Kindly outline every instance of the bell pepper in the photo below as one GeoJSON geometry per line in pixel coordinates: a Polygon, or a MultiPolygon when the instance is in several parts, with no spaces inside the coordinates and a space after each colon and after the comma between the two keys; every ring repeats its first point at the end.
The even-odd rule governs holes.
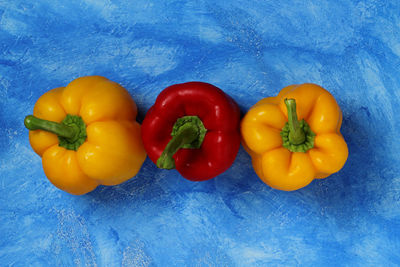
{"type": "Polygon", "coordinates": [[[340,132],[342,121],[342,113],[334,97],[326,89],[314,84],[303,84],[285,87],[276,97],[270,97],[262,99],[252,107],[244,117],[241,123],[241,130],[244,147],[252,158],[252,164],[257,175],[267,184],[274,188],[287,191],[296,190],[309,184],[315,178],[324,178],[340,170],[344,165],[348,156],[348,148],[340,132]]]}
{"type": "Polygon", "coordinates": [[[145,149],[149,157],[159,168],[168,169],[175,169],[185,178],[192,181],[201,181],[210,179],[222,173],[232,165],[240,147],[240,109],[234,100],[220,89],[210,84],[201,82],[189,82],[187,83],[173,85],[165,89],[160,93],[155,102],[146,115],[142,125],[142,138],[145,149]]]}
{"type": "Polygon", "coordinates": [[[29,140],[34,151],[41,157],[44,171],[50,182],[60,189],[75,195],[85,194],[93,190],[99,185],[115,185],[124,182],[137,174],[146,156],[140,137],[140,126],[135,120],[137,113],[137,106],[127,91],[118,84],[100,76],[88,76],[76,79],[64,87],[52,89],[41,96],[34,106],[33,114],[26,117],[24,123],[29,130],[29,140]]]}

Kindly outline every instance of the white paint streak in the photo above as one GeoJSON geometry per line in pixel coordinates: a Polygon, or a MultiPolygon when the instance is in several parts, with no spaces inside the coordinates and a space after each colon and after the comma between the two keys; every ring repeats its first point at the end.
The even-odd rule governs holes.
{"type": "Polygon", "coordinates": [[[96,259],[90,237],[87,227],[86,222],[84,218],[80,216],[75,214],[73,210],[68,211],[64,210],[59,210],[58,213],[59,227],[57,233],[60,239],[64,240],[68,247],[70,248],[73,255],[75,264],[81,266],[97,266],[96,259]]]}
{"type": "Polygon", "coordinates": [[[177,58],[177,49],[165,46],[144,46],[132,49],[131,52],[134,58],[135,66],[140,68],[146,73],[152,76],[156,76],[173,69],[178,65],[177,58]]]}
{"type": "Polygon", "coordinates": [[[384,44],[388,46],[391,51],[398,57],[400,57],[400,17],[398,16],[393,16],[389,20],[385,18],[381,18],[379,19],[379,23],[375,23],[372,34],[376,37],[380,39],[384,44]]]}
{"type": "Polygon", "coordinates": [[[223,41],[222,29],[219,27],[215,25],[209,26],[205,26],[201,25],[199,28],[199,37],[204,40],[215,44],[219,43],[222,41],[223,41]]]}
{"type": "Polygon", "coordinates": [[[151,263],[151,257],[147,256],[143,249],[143,245],[140,241],[136,241],[132,246],[129,246],[124,249],[123,254],[122,266],[125,267],[135,266],[140,267],[146,267],[150,265],[151,263]]]}
{"type": "Polygon", "coordinates": [[[269,239],[268,242],[256,243],[249,245],[237,243],[233,241],[229,242],[234,246],[230,251],[230,255],[235,261],[244,265],[254,264],[258,262],[270,263],[279,261],[284,262],[289,262],[298,264],[303,261],[301,258],[297,258],[300,250],[302,254],[307,254],[307,261],[312,262],[318,258],[317,252],[314,247],[309,244],[307,244],[300,238],[294,237],[290,237],[289,240],[287,238],[283,239],[277,238],[269,239]]]}
{"type": "Polygon", "coordinates": [[[15,19],[12,16],[5,12],[2,17],[0,23],[0,28],[5,31],[11,34],[16,36],[20,36],[22,34],[27,32],[28,31],[28,27],[23,21],[15,19]]]}
{"type": "Polygon", "coordinates": [[[385,118],[394,130],[394,114],[392,106],[393,96],[389,95],[388,91],[383,83],[381,79],[382,75],[380,72],[380,67],[377,61],[368,54],[362,51],[357,61],[365,82],[370,92],[364,96],[369,98],[371,103],[379,103],[379,105],[371,105],[370,108],[376,110],[372,113],[382,115],[382,119],[385,118]]]}
{"type": "MultiPolygon", "coordinates": [[[[41,158],[29,147],[22,145],[19,143],[15,143],[13,149],[10,149],[8,156],[0,159],[0,171],[12,171],[16,169],[20,169],[22,165],[41,166],[41,158]]],[[[25,168],[25,175],[31,174],[36,170],[32,168],[25,168]]]]}
{"type": "Polygon", "coordinates": [[[383,193],[380,197],[375,204],[375,209],[377,213],[383,217],[388,220],[400,220],[400,176],[395,176],[395,178],[391,179],[385,183],[381,191],[383,193]]]}
{"type": "MultiPolygon", "coordinates": [[[[396,257],[387,257],[393,255],[398,254],[398,248],[396,242],[391,242],[382,236],[380,229],[378,229],[382,226],[372,224],[368,225],[361,225],[360,228],[364,230],[364,237],[357,241],[353,246],[349,248],[349,252],[356,255],[359,260],[360,260],[361,266],[394,266],[394,261],[396,257]]],[[[359,264],[355,264],[356,266],[359,264]]]]}

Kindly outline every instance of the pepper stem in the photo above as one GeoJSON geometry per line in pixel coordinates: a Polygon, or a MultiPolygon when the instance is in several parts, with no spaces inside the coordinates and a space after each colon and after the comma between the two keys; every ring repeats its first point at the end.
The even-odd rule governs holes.
{"type": "Polygon", "coordinates": [[[78,150],[79,146],[83,144],[86,139],[86,126],[81,117],[74,115],[67,115],[65,119],[60,123],[46,120],[38,118],[32,115],[29,115],[25,117],[24,123],[26,128],[30,130],[43,130],[57,135],[59,140],[59,146],[63,147],[70,150],[78,150]]]}
{"type": "Polygon", "coordinates": [[[68,126],[64,124],[46,120],[38,118],[32,115],[29,115],[25,117],[24,123],[26,128],[30,130],[42,130],[50,132],[62,137],[69,139],[74,139],[75,136],[79,133],[79,129],[76,128],[78,127],[68,126]]]}
{"type": "Polygon", "coordinates": [[[297,116],[296,107],[296,103],[295,99],[285,99],[284,101],[286,105],[288,114],[288,123],[290,131],[289,134],[289,141],[293,144],[297,145],[301,144],[305,142],[306,138],[304,130],[300,127],[300,123],[297,116]]]}
{"type": "Polygon", "coordinates": [[[282,145],[290,151],[293,152],[306,152],[314,147],[314,141],[315,133],[311,129],[307,122],[303,118],[300,122],[298,119],[296,109],[296,103],[295,99],[285,99],[285,103],[287,108],[288,114],[288,121],[282,129],[280,134],[282,138],[282,145]]]}
{"type": "Polygon", "coordinates": [[[171,134],[172,138],[167,145],[161,155],[157,161],[157,167],[165,169],[175,169],[175,161],[173,156],[179,149],[184,148],[195,149],[200,147],[203,141],[205,136],[206,130],[201,120],[196,116],[184,116],[186,117],[179,118],[174,125],[173,129],[171,134]]]}

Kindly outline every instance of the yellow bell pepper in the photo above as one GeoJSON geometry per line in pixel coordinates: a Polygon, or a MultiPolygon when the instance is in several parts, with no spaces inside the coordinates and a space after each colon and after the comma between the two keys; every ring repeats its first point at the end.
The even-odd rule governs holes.
{"type": "Polygon", "coordinates": [[[44,171],[50,182],[60,189],[75,195],[80,195],[92,191],[99,185],[115,185],[124,182],[137,174],[145,159],[146,155],[140,136],[140,125],[136,122],[137,108],[135,103],[127,91],[118,84],[100,76],[88,76],[76,79],[64,87],[50,90],[39,98],[34,107],[33,114],[25,117],[25,126],[30,130],[29,135],[30,143],[34,151],[41,157],[44,171]]]}
{"type": "Polygon", "coordinates": [[[342,121],[342,113],[333,96],[323,88],[314,84],[303,84],[285,87],[276,97],[270,97],[262,99],[251,108],[241,122],[242,141],[245,148],[252,158],[253,167],[257,175],[267,184],[274,188],[287,191],[296,190],[309,184],[315,178],[324,178],[340,170],[344,165],[348,156],[348,150],[347,145],[340,132],[342,121]]]}

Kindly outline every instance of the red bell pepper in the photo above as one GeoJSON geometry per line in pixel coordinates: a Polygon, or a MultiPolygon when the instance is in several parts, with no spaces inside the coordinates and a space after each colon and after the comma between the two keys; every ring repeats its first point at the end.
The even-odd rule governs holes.
{"type": "Polygon", "coordinates": [[[240,111],[237,103],[220,89],[210,84],[201,82],[190,82],[186,83],[173,85],[165,89],[160,93],[155,102],[146,115],[141,128],[142,138],[145,149],[149,157],[159,168],[170,169],[176,168],[179,173],[187,179],[194,181],[201,181],[210,179],[224,172],[232,165],[240,147],[240,111]]]}

